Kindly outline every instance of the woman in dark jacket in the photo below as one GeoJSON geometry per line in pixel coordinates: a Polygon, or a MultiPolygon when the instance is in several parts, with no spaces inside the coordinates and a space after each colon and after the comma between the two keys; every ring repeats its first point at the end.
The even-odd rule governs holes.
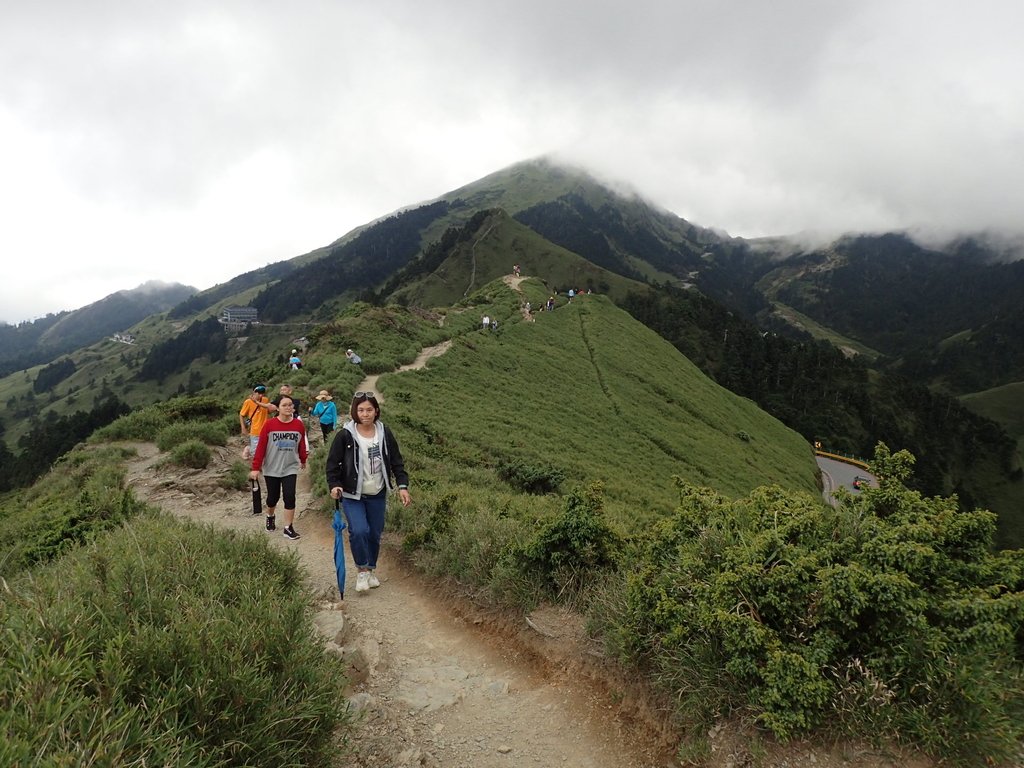
{"type": "Polygon", "coordinates": [[[373,392],[356,392],[350,407],[351,421],[347,422],[332,443],[327,460],[326,473],[327,484],[332,498],[341,499],[349,530],[349,544],[357,570],[356,592],[362,592],[381,585],[375,573],[385,519],[387,493],[396,489],[404,507],[412,503],[408,487],[408,478],[398,444],[390,429],[380,422],[380,406],[373,392]]]}

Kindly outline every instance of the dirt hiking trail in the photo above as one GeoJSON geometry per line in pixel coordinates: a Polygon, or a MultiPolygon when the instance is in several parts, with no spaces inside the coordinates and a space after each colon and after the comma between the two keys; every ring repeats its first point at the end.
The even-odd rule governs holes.
{"type": "Polygon", "coordinates": [[[209,468],[200,471],[159,466],[163,458],[153,443],[134,443],[137,455],[128,465],[128,482],[140,498],[181,517],[270,538],[273,546],[296,551],[322,609],[315,618],[329,648],[348,662],[352,679],[349,704],[362,713],[353,738],[354,755],[343,764],[371,768],[406,766],[480,767],[501,766],[579,766],[583,768],[638,768],[670,764],[644,737],[637,739],[598,688],[578,678],[568,654],[592,651],[577,623],[552,608],[536,612],[517,632],[526,638],[506,637],[486,611],[456,599],[442,599],[426,581],[405,567],[388,539],[379,571],[382,587],[361,594],[354,591],[355,568],[349,556],[345,601],[338,606],[333,557],[334,532],[320,499],[311,497],[309,473],[324,471],[315,465],[300,473],[295,527],[302,537],[294,542],[264,530],[263,516],[252,516],[250,492],[223,489],[218,482],[243,449],[241,440],[215,452],[209,468]],[[545,654],[544,645],[560,647],[558,653],[545,654]]]}
{"type": "MultiPolygon", "coordinates": [[[[323,473],[322,459],[312,455],[310,465],[299,475],[295,527],[302,537],[295,542],[265,531],[263,515],[252,515],[250,491],[226,489],[222,483],[232,464],[240,459],[244,441],[237,436],[226,448],[214,448],[210,466],[199,471],[168,465],[153,443],[130,443],[137,455],[127,461],[127,481],[139,498],[180,517],[270,539],[272,546],[296,551],[319,609],[314,621],[324,636],[325,649],[346,661],[352,683],[340,707],[351,706],[359,716],[346,751],[339,750],[339,765],[367,768],[422,766],[429,768],[663,768],[681,765],[673,758],[675,739],[663,728],[660,713],[649,710],[643,690],[618,676],[603,660],[599,646],[586,636],[580,618],[550,605],[518,619],[475,604],[404,565],[395,539],[386,534],[379,571],[381,587],[362,593],[355,592],[355,568],[348,553],[346,599],[339,604],[333,556],[334,538],[326,501],[311,493],[311,473],[323,473]]],[[[707,735],[712,754],[699,764],[715,768],[815,766],[819,768],[927,768],[924,763],[848,747],[823,750],[803,745],[759,745],[756,757],[750,751],[751,742],[717,726],[707,735]]],[[[449,342],[425,350],[407,370],[417,369],[448,348],[449,342]]],[[[376,389],[377,376],[368,377],[359,389],[376,389]]],[[[319,430],[312,430],[312,451],[320,442],[319,430]]],[[[412,477],[413,511],[416,503],[415,481],[412,477]]]]}

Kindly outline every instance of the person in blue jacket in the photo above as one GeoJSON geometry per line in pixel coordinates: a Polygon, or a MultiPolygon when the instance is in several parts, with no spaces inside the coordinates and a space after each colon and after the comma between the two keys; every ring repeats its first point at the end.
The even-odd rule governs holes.
{"type": "Polygon", "coordinates": [[[310,409],[310,413],[313,418],[318,418],[324,441],[326,443],[329,435],[333,432],[337,424],[337,408],[330,393],[326,390],[321,390],[315,399],[318,401],[316,405],[310,409]]]}

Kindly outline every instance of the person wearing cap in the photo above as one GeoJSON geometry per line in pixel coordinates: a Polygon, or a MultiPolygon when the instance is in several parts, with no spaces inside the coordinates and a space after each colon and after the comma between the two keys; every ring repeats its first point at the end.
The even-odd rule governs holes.
{"type": "Polygon", "coordinates": [[[301,369],[302,363],[298,353],[297,349],[292,349],[291,354],[289,360],[289,365],[290,369],[295,370],[301,369]]]}
{"type": "Polygon", "coordinates": [[[248,438],[242,457],[244,459],[249,459],[255,452],[261,431],[271,411],[277,410],[266,396],[266,386],[262,384],[257,384],[242,405],[239,412],[240,427],[242,436],[248,438]]]}
{"type": "Polygon", "coordinates": [[[353,364],[357,365],[361,363],[361,359],[350,347],[345,353],[348,360],[353,364]]]}
{"type": "Polygon", "coordinates": [[[319,419],[320,426],[322,431],[324,442],[326,445],[329,435],[336,429],[337,419],[337,408],[330,393],[326,390],[321,390],[315,398],[318,402],[310,411],[311,417],[319,419]]]}

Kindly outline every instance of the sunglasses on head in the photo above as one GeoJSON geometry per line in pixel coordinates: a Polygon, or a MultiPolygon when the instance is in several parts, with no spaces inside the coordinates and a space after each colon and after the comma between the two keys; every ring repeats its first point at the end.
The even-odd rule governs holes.
{"type": "Polygon", "coordinates": [[[354,398],[375,398],[375,393],[372,391],[359,391],[354,394],[354,398]]]}

